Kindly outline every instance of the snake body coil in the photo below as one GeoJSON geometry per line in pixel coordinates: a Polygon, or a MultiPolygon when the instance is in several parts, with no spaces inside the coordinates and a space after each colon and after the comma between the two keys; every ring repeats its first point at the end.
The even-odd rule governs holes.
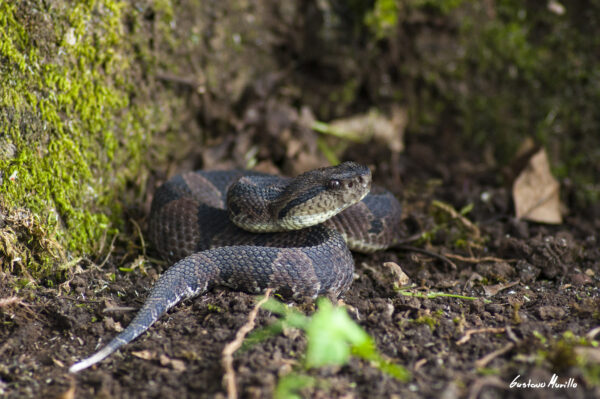
{"type": "Polygon", "coordinates": [[[173,178],[158,189],[153,200],[149,223],[149,236],[159,252],[166,259],[175,262],[158,280],[145,303],[130,324],[101,350],[72,366],[69,371],[78,372],[100,361],[147,330],[159,317],[181,300],[201,294],[216,286],[223,286],[252,293],[260,293],[272,287],[282,294],[294,297],[328,295],[336,296],[347,289],[352,281],[354,263],[348,248],[361,252],[370,252],[390,246],[397,240],[400,214],[400,205],[390,192],[375,189],[370,195],[371,177],[369,168],[348,161],[337,166],[313,170],[292,179],[245,171],[208,171],[188,172],[173,178]]]}

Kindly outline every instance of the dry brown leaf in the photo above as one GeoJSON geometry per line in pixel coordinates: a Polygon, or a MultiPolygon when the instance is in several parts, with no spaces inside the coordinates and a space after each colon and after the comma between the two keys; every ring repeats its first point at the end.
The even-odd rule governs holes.
{"type": "Polygon", "coordinates": [[[172,359],[167,356],[163,354],[159,356],[159,361],[162,366],[169,366],[176,371],[185,371],[186,369],[185,363],[181,360],[177,359],[172,359]]]}
{"type": "Polygon", "coordinates": [[[387,145],[392,151],[397,153],[402,151],[404,147],[404,130],[408,120],[406,108],[396,107],[391,110],[391,114],[389,117],[384,115],[378,111],[372,110],[367,113],[354,115],[346,118],[337,119],[327,124],[315,122],[311,125],[315,130],[347,140],[360,143],[368,142],[369,140],[374,139],[387,145]]]}
{"type": "Polygon", "coordinates": [[[517,219],[524,219],[537,222],[556,224],[562,223],[562,217],[560,211],[559,182],[552,176],[546,151],[542,149],[530,157],[526,166],[521,172],[513,184],[513,198],[515,205],[517,219]]]}
{"type": "Polygon", "coordinates": [[[150,360],[154,358],[155,357],[155,353],[151,352],[148,350],[144,350],[140,351],[137,351],[130,353],[134,356],[140,358],[144,360],[150,360]]]}
{"type": "Polygon", "coordinates": [[[396,278],[396,282],[400,287],[408,285],[410,283],[410,279],[398,264],[394,262],[385,262],[384,261],[383,266],[388,267],[392,272],[396,278]]]}
{"type": "Polygon", "coordinates": [[[499,284],[487,286],[484,286],[484,291],[487,296],[493,296],[497,294],[499,292],[503,290],[514,286],[518,284],[519,280],[512,282],[503,284],[499,284]]]}

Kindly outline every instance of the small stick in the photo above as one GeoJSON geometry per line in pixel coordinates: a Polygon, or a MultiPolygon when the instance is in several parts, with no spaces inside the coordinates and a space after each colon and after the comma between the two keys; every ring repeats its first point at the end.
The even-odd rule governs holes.
{"type": "Polygon", "coordinates": [[[442,261],[446,263],[454,270],[458,269],[457,268],[456,264],[449,259],[445,256],[428,250],[416,247],[405,245],[394,245],[394,248],[407,251],[421,253],[432,257],[442,261]]]}
{"type": "Polygon", "coordinates": [[[130,222],[134,225],[139,236],[142,247],[142,253],[145,258],[146,256],[146,246],[144,238],[140,227],[138,223],[132,218],[130,218],[130,222]]]}
{"type": "Polygon", "coordinates": [[[491,328],[471,329],[466,331],[464,336],[457,341],[457,345],[461,345],[469,341],[472,335],[476,334],[487,333],[502,333],[506,331],[507,330],[503,327],[499,328],[495,328],[489,327],[491,328]]]}
{"type": "Polygon", "coordinates": [[[469,263],[492,262],[503,262],[512,263],[517,262],[517,259],[505,259],[494,257],[489,257],[491,256],[479,258],[475,257],[464,257],[460,255],[452,254],[444,254],[449,258],[469,263]]]}
{"type": "Polygon", "coordinates": [[[448,214],[453,218],[458,220],[468,229],[475,235],[475,238],[480,238],[481,234],[479,228],[474,224],[467,218],[455,210],[454,208],[447,204],[440,201],[433,201],[432,204],[435,207],[442,210],[448,214]]]}
{"type": "Polygon", "coordinates": [[[255,306],[248,316],[248,320],[237,332],[234,340],[225,346],[222,353],[222,362],[225,372],[223,379],[226,386],[228,399],[237,399],[238,396],[237,391],[235,375],[235,371],[233,367],[233,353],[240,348],[246,335],[254,328],[256,317],[261,306],[268,300],[272,290],[271,288],[266,290],[264,298],[257,302],[255,306]]]}
{"type": "Polygon", "coordinates": [[[128,312],[138,310],[138,308],[133,307],[119,306],[116,306],[112,307],[108,307],[102,310],[103,313],[123,312],[128,312]]]}
{"type": "Polygon", "coordinates": [[[511,342],[510,342],[503,347],[497,350],[492,352],[480,359],[475,362],[475,366],[478,368],[482,368],[484,367],[494,359],[508,352],[514,348],[515,344],[511,342]]]}
{"type": "Polygon", "coordinates": [[[111,242],[108,253],[105,258],[99,266],[99,268],[101,268],[105,265],[113,251],[114,251],[114,244],[116,240],[117,236],[117,234],[116,233],[111,241],[111,242]]]}
{"type": "Polygon", "coordinates": [[[165,81],[167,82],[171,82],[185,86],[187,86],[197,90],[203,86],[194,78],[188,78],[182,77],[172,74],[165,72],[159,72],[154,76],[159,80],[165,81]]]}

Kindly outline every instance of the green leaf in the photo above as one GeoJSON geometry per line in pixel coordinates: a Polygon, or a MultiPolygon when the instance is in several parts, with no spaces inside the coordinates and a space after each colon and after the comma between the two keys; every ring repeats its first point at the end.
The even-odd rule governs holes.
{"type": "Polygon", "coordinates": [[[334,307],[327,299],[321,299],[318,303],[318,311],[314,314],[309,323],[306,330],[308,340],[308,344],[306,356],[306,363],[307,367],[316,367],[328,365],[341,365],[347,363],[353,346],[359,347],[369,343],[370,338],[348,315],[344,308],[334,307]]]}
{"type": "Polygon", "coordinates": [[[304,315],[298,311],[289,307],[282,303],[272,298],[271,298],[260,307],[266,310],[280,315],[284,317],[285,324],[295,328],[305,329],[308,323],[308,318],[304,315]]]}
{"type": "Polygon", "coordinates": [[[293,373],[285,376],[280,379],[277,385],[274,395],[274,399],[302,399],[302,396],[298,393],[301,389],[313,386],[315,383],[315,379],[309,376],[298,374],[293,373]]]}

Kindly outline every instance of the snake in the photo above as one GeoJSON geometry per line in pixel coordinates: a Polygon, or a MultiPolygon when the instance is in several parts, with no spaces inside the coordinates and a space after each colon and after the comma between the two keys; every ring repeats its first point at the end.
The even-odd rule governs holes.
{"type": "Polygon", "coordinates": [[[325,295],[337,297],[349,288],[353,280],[354,262],[350,250],[363,253],[371,253],[391,246],[398,241],[401,206],[393,194],[382,188],[371,185],[372,176],[369,168],[354,162],[344,162],[335,166],[314,169],[292,178],[244,170],[206,171],[202,170],[186,172],[172,178],[157,189],[153,197],[148,224],[148,236],[161,257],[173,263],[159,278],[151,290],[145,302],[128,326],[99,351],[71,366],[69,372],[76,373],[99,362],[143,333],[166,312],[182,300],[200,295],[218,286],[260,295],[270,287],[285,297],[296,299],[325,295]]]}

